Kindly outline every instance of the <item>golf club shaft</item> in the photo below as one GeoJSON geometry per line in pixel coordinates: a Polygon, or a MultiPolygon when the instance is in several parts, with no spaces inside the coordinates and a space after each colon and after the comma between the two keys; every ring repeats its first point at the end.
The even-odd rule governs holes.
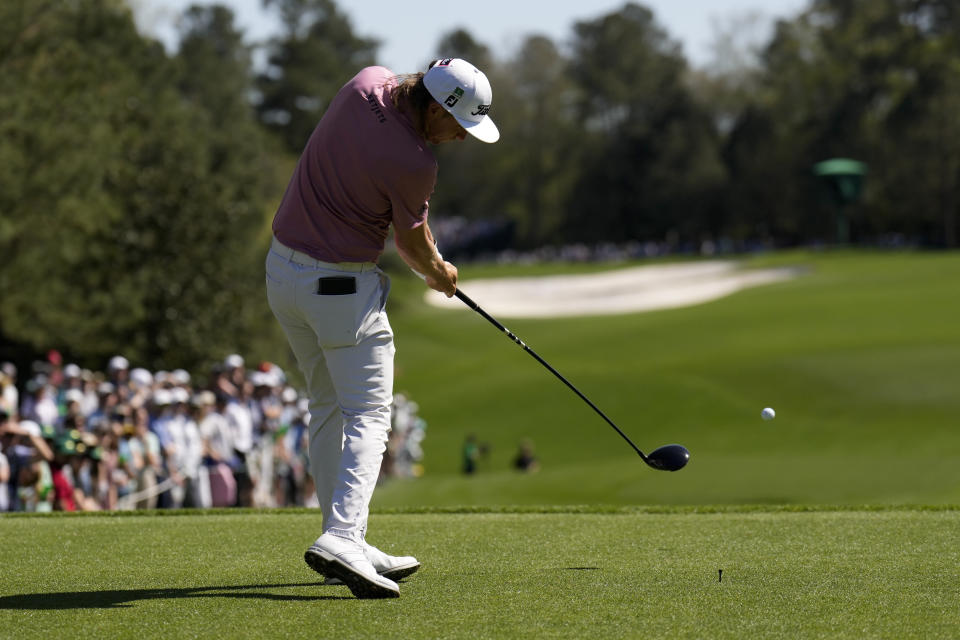
{"type": "Polygon", "coordinates": [[[458,289],[455,294],[460,300],[487,320],[496,327],[552,373],[575,393],[585,402],[617,432],[637,453],[647,463],[647,457],[612,420],[560,373],[530,348],[517,336],[485,311],[468,296],[458,289]]]}

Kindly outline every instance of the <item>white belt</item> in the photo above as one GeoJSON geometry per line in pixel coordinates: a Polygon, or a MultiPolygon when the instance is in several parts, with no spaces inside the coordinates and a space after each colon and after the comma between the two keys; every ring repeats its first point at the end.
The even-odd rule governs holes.
{"type": "Polygon", "coordinates": [[[361,273],[377,269],[377,264],[372,262],[347,262],[331,263],[318,260],[305,253],[293,249],[282,244],[275,236],[272,241],[271,250],[291,261],[303,265],[340,271],[355,272],[361,273]]]}

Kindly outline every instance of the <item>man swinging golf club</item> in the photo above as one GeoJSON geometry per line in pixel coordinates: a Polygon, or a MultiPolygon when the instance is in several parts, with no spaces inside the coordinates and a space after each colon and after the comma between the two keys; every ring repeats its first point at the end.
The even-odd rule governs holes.
{"type": "Polygon", "coordinates": [[[484,74],[462,58],[436,60],[425,73],[397,77],[388,69],[376,66],[363,69],[338,92],[307,143],[273,221],[274,238],[265,265],[269,304],[287,337],[308,386],[310,419],[310,465],[322,514],[322,534],[306,552],[305,561],[320,574],[343,581],[357,598],[399,597],[397,581],[420,568],[416,558],[390,556],[365,542],[368,514],[388,436],[392,398],[394,342],[385,309],[390,279],[376,266],[392,223],[399,254],[412,269],[424,276],[428,286],[451,297],[457,290],[457,268],[440,257],[427,222],[428,201],[436,183],[437,163],[427,143],[436,144],[464,139],[468,133],[485,142],[496,142],[500,133],[488,114],[492,99],[491,85],[484,74]]]}

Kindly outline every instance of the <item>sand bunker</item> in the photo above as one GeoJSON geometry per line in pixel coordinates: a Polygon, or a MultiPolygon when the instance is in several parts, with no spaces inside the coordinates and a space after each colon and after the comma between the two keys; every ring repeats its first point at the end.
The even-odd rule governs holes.
{"type": "MultiPolygon", "coordinates": [[[[734,261],[707,261],[703,262],[632,267],[594,274],[467,280],[461,281],[462,290],[493,316],[507,318],[565,317],[622,314],[681,307],[705,303],[734,293],[745,288],[786,280],[797,275],[797,270],[790,268],[743,270],[734,261]]],[[[425,301],[436,307],[463,309],[464,304],[455,298],[449,299],[437,292],[429,291],[425,301]]]]}

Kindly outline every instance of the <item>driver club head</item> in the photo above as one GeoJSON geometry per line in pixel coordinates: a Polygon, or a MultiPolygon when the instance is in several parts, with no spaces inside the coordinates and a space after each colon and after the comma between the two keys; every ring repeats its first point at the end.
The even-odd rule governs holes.
{"type": "Polygon", "coordinates": [[[659,447],[646,456],[646,463],[653,468],[664,471],[675,471],[684,467],[689,460],[690,454],[686,448],[678,444],[671,444],[659,447]]]}

